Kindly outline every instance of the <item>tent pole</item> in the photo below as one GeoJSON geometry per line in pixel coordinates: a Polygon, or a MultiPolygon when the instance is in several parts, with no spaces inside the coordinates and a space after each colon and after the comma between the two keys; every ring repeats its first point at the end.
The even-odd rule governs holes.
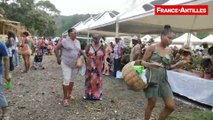
{"type": "Polygon", "coordinates": [[[87,44],[90,44],[90,36],[89,38],[90,34],[88,29],[87,34],[87,44]]]}
{"type": "Polygon", "coordinates": [[[116,33],[115,37],[119,37],[119,27],[118,18],[116,21],[116,33]]]}
{"type": "Polygon", "coordinates": [[[190,45],[191,31],[189,34],[188,32],[187,41],[187,45],[191,46],[190,45]]]}

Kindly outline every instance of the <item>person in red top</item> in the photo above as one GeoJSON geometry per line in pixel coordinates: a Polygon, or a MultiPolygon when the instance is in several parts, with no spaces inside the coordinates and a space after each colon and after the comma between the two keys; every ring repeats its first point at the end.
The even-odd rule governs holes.
{"type": "Polygon", "coordinates": [[[40,49],[42,50],[42,54],[44,54],[44,50],[46,46],[45,39],[46,38],[42,38],[40,45],[40,49]]]}
{"type": "Polygon", "coordinates": [[[49,38],[48,45],[48,53],[52,55],[54,51],[54,44],[52,40],[50,39],[49,38]]]}

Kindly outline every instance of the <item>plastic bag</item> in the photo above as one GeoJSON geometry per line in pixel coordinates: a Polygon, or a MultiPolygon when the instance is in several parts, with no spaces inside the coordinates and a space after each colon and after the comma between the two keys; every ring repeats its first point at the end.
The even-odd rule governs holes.
{"type": "Polygon", "coordinates": [[[79,70],[79,74],[82,76],[84,76],[86,72],[86,66],[85,61],[82,55],[82,59],[81,57],[83,64],[82,66],[79,70]]]}
{"type": "Polygon", "coordinates": [[[5,85],[5,88],[8,90],[12,88],[13,86],[11,79],[10,81],[7,81],[5,85]]]}
{"type": "Polygon", "coordinates": [[[121,71],[117,71],[116,73],[116,77],[117,79],[121,79],[122,77],[122,72],[121,71]]]}
{"type": "Polygon", "coordinates": [[[140,77],[141,77],[144,83],[147,84],[147,83],[146,70],[144,68],[143,72],[140,77]]]}
{"type": "Polygon", "coordinates": [[[146,71],[143,66],[138,65],[134,65],[134,69],[135,69],[138,76],[142,79],[145,84],[147,84],[146,71]]]}

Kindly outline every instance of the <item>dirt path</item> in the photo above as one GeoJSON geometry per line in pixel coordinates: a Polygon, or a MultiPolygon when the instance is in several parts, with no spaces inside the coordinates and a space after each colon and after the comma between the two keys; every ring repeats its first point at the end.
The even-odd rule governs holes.
{"type": "MultiPolygon", "coordinates": [[[[68,107],[64,107],[61,103],[63,97],[62,90],[62,74],[60,66],[55,64],[55,60],[53,56],[45,56],[44,62],[46,69],[44,70],[32,70],[28,73],[22,75],[20,68],[16,69],[13,74],[14,88],[11,90],[6,90],[6,95],[9,102],[11,114],[11,120],[141,120],[143,117],[143,113],[146,102],[144,97],[143,92],[136,92],[129,90],[125,84],[122,80],[117,80],[111,77],[103,77],[104,97],[102,101],[86,101],[82,99],[84,91],[84,77],[79,76],[75,81],[74,90],[74,94],[76,99],[72,101],[68,107]]],[[[190,110],[194,108],[184,104],[177,102],[177,110],[172,114],[176,114],[176,112],[190,110]]],[[[154,120],[157,118],[159,113],[162,108],[161,99],[154,110],[152,118],[154,120]]]]}

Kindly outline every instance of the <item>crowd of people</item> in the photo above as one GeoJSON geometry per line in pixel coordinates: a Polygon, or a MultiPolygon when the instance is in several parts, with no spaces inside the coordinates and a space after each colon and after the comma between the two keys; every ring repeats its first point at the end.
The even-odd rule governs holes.
{"type": "Polygon", "coordinates": [[[13,32],[8,32],[8,39],[6,43],[0,41],[0,104],[3,111],[3,117],[7,119],[8,115],[7,108],[8,104],[3,93],[3,77],[9,82],[11,78],[9,74],[17,67],[19,66],[20,60],[19,55],[23,57],[24,67],[23,73],[29,72],[31,65],[30,56],[35,54],[35,58],[34,61],[42,61],[42,56],[46,54],[55,54],[57,62],[61,67],[63,75],[62,88],[64,96],[63,101],[63,106],[68,106],[70,101],[76,98],[73,96],[73,88],[75,80],[79,72],[82,68],[82,64],[84,63],[86,68],[84,73],[85,79],[84,86],[84,94],[83,99],[88,100],[103,100],[103,82],[102,75],[110,76],[109,75],[116,77],[118,71],[121,71],[123,66],[127,63],[133,61],[137,61],[137,63],[143,65],[147,70],[147,75],[152,74],[152,78],[147,78],[149,82],[148,88],[143,89],[148,102],[145,111],[145,120],[149,120],[152,111],[156,104],[158,96],[163,99],[165,106],[161,113],[160,112],[159,120],[165,120],[170,113],[174,111],[175,103],[172,91],[167,79],[167,74],[166,70],[177,69],[183,69],[188,70],[187,65],[191,65],[193,62],[192,55],[200,55],[202,59],[201,66],[203,73],[203,77],[207,79],[213,77],[213,47],[208,48],[205,43],[203,51],[197,50],[193,51],[190,47],[186,45],[179,49],[176,47],[170,48],[169,46],[175,36],[170,26],[166,24],[161,34],[161,42],[154,45],[154,40],[150,39],[145,45],[138,37],[132,39],[133,48],[132,46],[129,56],[124,53],[128,50],[127,49],[119,37],[115,38],[115,44],[112,42],[104,44],[100,41],[102,35],[96,34],[92,35],[92,43],[83,47],[77,38],[77,32],[74,28],[68,29],[68,38],[62,39],[56,44],[50,39],[41,38],[37,39],[33,39],[30,37],[28,32],[23,32],[23,36],[21,40],[18,39],[13,32]],[[4,65],[1,63],[3,58],[4,65]],[[80,62],[81,65],[76,65],[80,62]]]}
{"type": "Polygon", "coordinates": [[[44,39],[37,40],[33,40],[31,36],[30,36],[28,32],[24,32],[22,33],[22,37],[20,38],[17,37],[14,32],[10,31],[8,31],[7,36],[7,40],[0,40],[0,106],[3,112],[2,113],[2,120],[9,120],[8,105],[8,103],[5,96],[3,92],[4,88],[9,89],[12,87],[12,80],[11,82],[12,72],[20,65],[20,61],[23,60],[24,68],[25,69],[21,72],[23,73],[28,73],[31,67],[31,61],[30,56],[35,54],[35,59],[38,54],[39,54],[43,55],[49,52],[49,53],[53,54],[54,46],[54,44],[50,41],[44,44],[44,39]],[[6,84],[5,84],[4,79],[6,80],[6,84]],[[44,51],[46,46],[46,52],[44,51]],[[8,86],[9,87],[5,87],[5,85],[8,86]]]}
{"type": "MultiPolygon", "coordinates": [[[[121,70],[121,61],[125,48],[120,38],[115,38],[115,45],[110,44],[105,47],[104,45],[100,43],[100,35],[93,35],[92,38],[93,41],[92,44],[87,45],[83,51],[81,51],[80,45],[76,37],[76,30],[73,28],[68,31],[69,37],[61,42],[56,48],[55,52],[58,64],[61,64],[64,78],[63,86],[64,96],[63,104],[66,106],[68,105],[70,100],[74,98],[72,95],[72,90],[76,73],[76,69],[79,69],[76,65],[79,56],[84,55],[86,63],[85,84],[85,94],[84,99],[95,100],[102,100],[103,96],[102,89],[103,89],[102,74],[109,75],[109,65],[113,59],[113,71],[112,75],[116,77],[116,73],[121,70]],[[62,54],[59,54],[60,49],[62,54]],[[71,52],[73,54],[67,54],[71,52]]],[[[154,107],[156,103],[157,97],[163,97],[165,104],[165,108],[160,115],[160,119],[162,120],[166,119],[169,114],[174,110],[174,103],[172,91],[168,83],[166,75],[166,68],[162,65],[168,66],[170,65],[170,69],[180,66],[182,66],[188,62],[186,61],[182,61],[175,64],[171,65],[172,56],[172,52],[168,45],[172,43],[172,39],[174,36],[171,28],[167,26],[162,33],[162,42],[158,44],[148,47],[144,54],[144,46],[137,40],[133,40],[134,47],[131,52],[130,61],[142,59],[142,64],[146,67],[151,69],[149,71],[154,73],[150,83],[154,84],[146,88],[145,93],[148,100],[148,104],[145,113],[145,119],[148,120],[154,107]],[[168,62],[161,61],[163,56],[168,62]],[[155,78],[162,78],[160,80],[155,78]]]]}

